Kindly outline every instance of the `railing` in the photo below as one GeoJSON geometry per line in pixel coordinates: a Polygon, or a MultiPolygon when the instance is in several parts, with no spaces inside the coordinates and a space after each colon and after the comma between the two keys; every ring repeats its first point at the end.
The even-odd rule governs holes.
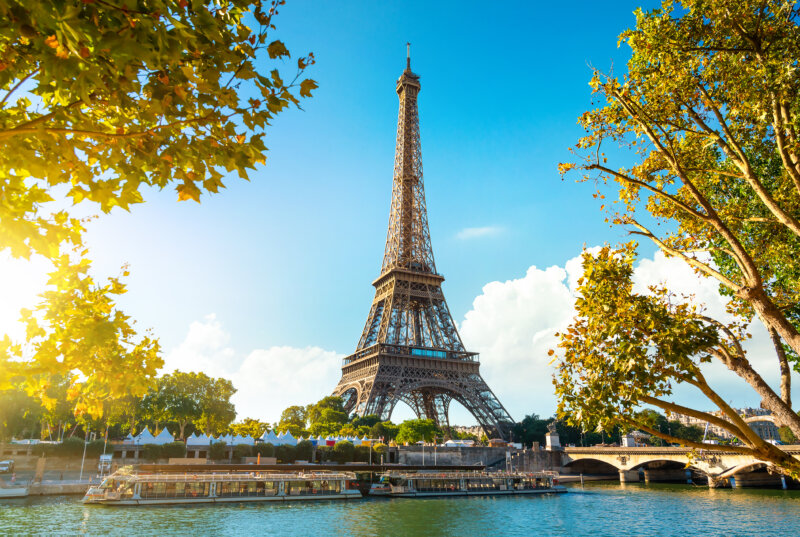
{"type": "Polygon", "coordinates": [[[120,480],[132,480],[158,482],[185,482],[189,483],[196,482],[241,481],[302,481],[323,479],[327,480],[346,479],[355,479],[355,473],[331,473],[297,474],[245,473],[239,474],[234,473],[182,474],[149,474],[135,474],[115,476],[108,476],[120,480]]]}
{"type": "Polygon", "coordinates": [[[343,366],[357,361],[374,354],[382,353],[400,356],[406,356],[422,358],[428,358],[475,362],[479,361],[478,353],[463,351],[457,351],[415,346],[400,345],[379,343],[358,351],[348,356],[343,359],[343,366]]]}

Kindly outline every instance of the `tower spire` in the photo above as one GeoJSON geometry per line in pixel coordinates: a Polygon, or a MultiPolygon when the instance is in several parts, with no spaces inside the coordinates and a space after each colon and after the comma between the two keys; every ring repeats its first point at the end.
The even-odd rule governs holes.
{"type": "Polygon", "coordinates": [[[429,273],[436,273],[430,239],[424,190],[417,99],[421,88],[419,76],[410,71],[410,43],[407,43],[407,69],[401,74],[396,86],[399,102],[399,107],[391,208],[382,273],[398,268],[429,273]]]}

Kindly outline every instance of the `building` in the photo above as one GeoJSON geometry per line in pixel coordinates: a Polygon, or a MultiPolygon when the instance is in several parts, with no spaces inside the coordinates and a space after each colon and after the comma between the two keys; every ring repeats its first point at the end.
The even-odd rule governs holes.
{"type": "MultiPolygon", "coordinates": [[[[764,440],[779,440],[779,435],[778,428],[774,423],[771,411],[760,408],[745,407],[736,409],[740,416],[746,420],[751,428],[764,440]],[[764,420],[756,419],[761,416],[765,416],[764,420]]],[[[707,434],[723,439],[729,439],[733,436],[726,430],[719,426],[694,417],[678,414],[673,414],[672,418],[687,426],[695,426],[699,427],[705,431],[707,426],[707,434]]],[[[721,411],[713,411],[708,413],[724,419],[725,417],[721,411]]]]}

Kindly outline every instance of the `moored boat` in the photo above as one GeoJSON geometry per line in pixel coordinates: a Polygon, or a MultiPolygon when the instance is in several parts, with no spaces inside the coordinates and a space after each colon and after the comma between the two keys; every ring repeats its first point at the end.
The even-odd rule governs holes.
{"type": "Polygon", "coordinates": [[[342,472],[298,473],[240,472],[215,473],[211,471],[191,473],[156,473],[142,472],[126,467],[105,478],[99,486],[90,487],[83,499],[84,503],[112,505],[147,505],[172,504],[249,502],[317,500],[343,500],[361,498],[361,493],[350,485],[355,479],[355,474],[342,472]]]}
{"type": "Polygon", "coordinates": [[[5,487],[0,487],[0,499],[19,498],[23,498],[28,496],[29,492],[28,487],[24,486],[13,486],[9,487],[7,486],[5,487]]]}
{"type": "Polygon", "coordinates": [[[538,472],[534,473],[520,472],[448,472],[444,473],[430,472],[390,472],[381,476],[381,482],[370,489],[370,495],[392,497],[464,496],[483,495],[518,495],[560,493],[567,492],[564,487],[558,485],[558,474],[554,472],[538,472]]]}

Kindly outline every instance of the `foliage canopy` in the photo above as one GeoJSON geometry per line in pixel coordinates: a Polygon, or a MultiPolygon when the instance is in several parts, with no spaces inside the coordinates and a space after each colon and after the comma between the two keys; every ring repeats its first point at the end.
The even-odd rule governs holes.
{"type": "Polygon", "coordinates": [[[268,38],[281,0],[222,0],[211,3],[198,0],[104,1],[68,0],[56,3],[0,0],[0,251],[22,259],[41,255],[53,264],[48,290],[36,310],[22,312],[28,335],[24,346],[7,338],[0,341],[0,390],[21,383],[50,407],[56,403],[46,394],[53,373],[69,379],[68,401],[74,401],[76,414],[101,415],[104,402],[130,395],[142,396],[162,362],[157,339],[137,334],[132,320],[116,307],[115,299],[126,290],[120,276],[100,284],[89,273],[90,263],[83,239],[86,221],[80,218],[80,212],[126,210],[143,201],[147,188],[175,188],[178,200],[200,201],[201,195],[220,192],[225,174],[235,173],[244,179],[265,156],[264,132],[275,115],[311,95],[315,82],[302,76],[314,55],[297,58],[296,66],[288,63],[289,51],[281,41],[268,38]],[[284,80],[278,67],[289,66],[293,74],[284,80]],[[84,208],[77,212],[68,205],[79,204],[84,208]]]}

